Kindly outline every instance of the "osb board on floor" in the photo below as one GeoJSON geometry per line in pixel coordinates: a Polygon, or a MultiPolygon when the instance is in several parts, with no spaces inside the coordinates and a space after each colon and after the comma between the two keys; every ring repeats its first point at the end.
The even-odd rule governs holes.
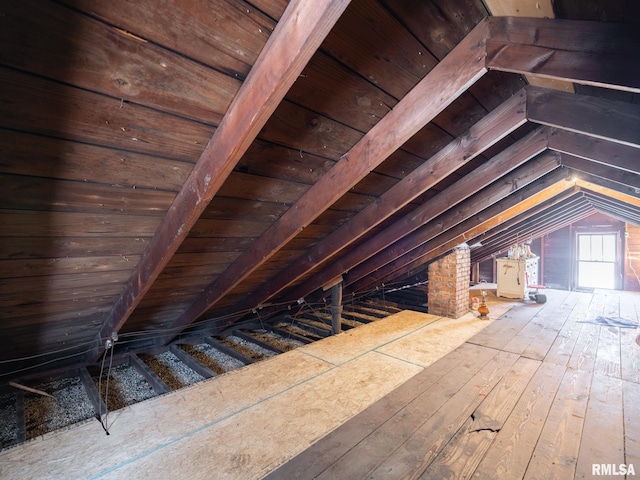
{"type": "Polygon", "coordinates": [[[335,365],[339,365],[357,356],[416,332],[441,319],[443,317],[408,310],[404,310],[378,321],[364,325],[355,330],[349,330],[323,340],[301,347],[299,350],[335,365]]]}
{"type": "Polygon", "coordinates": [[[599,314],[637,321],[640,313],[640,293],[597,290],[594,294],[549,290],[547,303],[542,305],[523,302],[459,347],[317,442],[304,452],[270,473],[268,479],[318,478],[383,479],[408,478],[423,479],[440,478],[553,479],[593,478],[593,464],[621,471],[620,465],[638,468],[640,429],[637,422],[640,397],[635,367],[640,348],[629,341],[639,331],[591,323],[599,314]]]}
{"type": "Polygon", "coordinates": [[[421,366],[427,366],[451,351],[455,346],[460,345],[479,331],[489,325],[492,320],[479,320],[476,315],[470,313],[458,319],[441,318],[406,336],[395,341],[379,347],[377,351],[393,357],[401,358],[421,366]]]}
{"type": "MultiPolygon", "coordinates": [[[[441,346],[446,336],[425,334],[437,322],[440,333],[446,333],[446,319],[422,313],[404,311],[387,318],[183,389],[110,414],[111,434],[107,437],[97,422],[91,421],[65,431],[51,433],[15,448],[0,453],[0,478],[157,478],[161,476],[178,478],[216,478],[259,478],[298,453],[421,371],[421,362],[414,362],[417,352],[425,350],[425,342],[441,346]],[[380,351],[380,347],[392,348],[395,341],[402,341],[404,346],[391,356],[380,351]]],[[[487,321],[467,324],[468,336],[487,321]]],[[[447,341],[451,350],[457,346],[453,337],[447,341]]]]}
{"type": "Polygon", "coordinates": [[[369,352],[343,365],[309,380],[302,385],[296,385],[276,397],[268,398],[237,414],[222,420],[213,428],[201,428],[186,436],[175,440],[170,447],[170,456],[160,448],[104,476],[109,479],[134,478],[149,478],[146,472],[179,471],[183,478],[260,478],[285,461],[294,453],[299,453],[319,438],[335,428],[388,392],[421,370],[417,366],[373,352],[369,352]],[[339,392],[349,392],[345,396],[339,392]],[[197,460],[206,458],[205,462],[197,460]]]}

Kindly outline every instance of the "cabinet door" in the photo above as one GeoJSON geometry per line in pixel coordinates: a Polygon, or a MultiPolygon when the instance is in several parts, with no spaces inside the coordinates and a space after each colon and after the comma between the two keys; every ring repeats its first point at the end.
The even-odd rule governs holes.
{"type": "Polygon", "coordinates": [[[526,267],[522,261],[506,259],[497,259],[497,295],[508,298],[524,298],[524,273],[526,267]]]}

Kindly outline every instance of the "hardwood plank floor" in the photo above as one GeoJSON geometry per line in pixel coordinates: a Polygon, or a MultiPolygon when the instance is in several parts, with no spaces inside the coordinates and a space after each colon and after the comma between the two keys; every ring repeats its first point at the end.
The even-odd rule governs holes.
{"type": "Polygon", "coordinates": [[[336,479],[452,478],[545,479],[593,478],[593,464],[633,465],[640,472],[640,350],[636,340],[637,330],[592,323],[599,316],[638,321],[640,293],[598,290],[593,293],[548,291],[548,303],[540,305],[524,301],[522,306],[511,310],[456,349],[268,475],[267,480],[299,478],[336,479]]]}

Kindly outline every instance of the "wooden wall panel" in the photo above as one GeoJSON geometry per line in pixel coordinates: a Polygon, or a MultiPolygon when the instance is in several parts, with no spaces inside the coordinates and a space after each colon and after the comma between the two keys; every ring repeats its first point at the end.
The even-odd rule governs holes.
{"type": "Polygon", "coordinates": [[[569,227],[565,227],[544,237],[544,255],[542,259],[545,265],[544,278],[545,285],[550,288],[556,288],[568,290],[572,288],[572,277],[571,260],[573,252],[571,231],[569,227]]]}
{"type": "Polygon", "coordinates": [[[284,0],[270,0],[252,1],[259,9],[271,16],[270,19],[254,8],[249,8],[249,3],[224,0],[214,0],[202,2],[196,0],[164,2],[160,4],[153,0],[142,0],[134,2],[123,0],[96,3],[91,0],[63,0],[63,2],[140,37],[164,46],[238,78],[244,78],[260,52],[275,24],[274,19],[279,19],[288,2],[284,0]],[[211,39],[214,31],[215,38],[211,39]]]}
{"type": "Polygon", "coordinates": [[[156,156],[45,137],[26,133],[0,129],[0,168],[2,172],[18,175],[26,175],[101,184],[105,185],[133,187],[177,192],[193,167],[191,162],[178,161],[156,156]]]}
{"type": "Polygon", "coordinates": [[[627,223],[625,226],[626,236],[623,240],[624,247],[624,273],[623,282],[625,290],[640,291],[640,226],[627,223]]]}
{"type": "Polygon", "coordinates": [[[35,0],[8,3],[3,8],[3,14],[10,19],[0,31],[0,41],[12,50],[13,55],[3,60],[6,65],[65,83],[72,83],[81,88],[144,105],[188,118],[197,118],[211,124],[218,124],[240,86],[240,81],[153,43],[56,3],[35,0]]]}
{"type": "Polygon", "coordinates": [[[119,99],[90,92],[3,67],[0,67],[0,98],[4,104],[4,113],[0,119],[0,127],[109,147],[167,158],[195,162],[214,131],[213,127],[167,114],[119,99]]]}

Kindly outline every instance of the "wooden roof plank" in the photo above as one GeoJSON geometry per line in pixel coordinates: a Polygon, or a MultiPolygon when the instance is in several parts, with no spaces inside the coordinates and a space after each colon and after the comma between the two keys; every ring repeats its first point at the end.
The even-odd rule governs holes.
{"type": "Polygon", "coordinates": [[[175,322],[174,328],[188,325],[218,301],[228,292],[267,260],[285,244],[296,235],[417,132],[486,72],[484,65],[484,52],[485,24],[481,23],[442,61],[382,119],[326,174],[243,255],[209,286],[175,322]],[[431,95],[436,90],[439,95],[431,95]]]}
{"type": "Polygon", "coordinates": [[[636,174],[640,174],[640,148],[598,138],[583,135],[570,131],[554,129],[549,138],[549,148],[553,150],[600,163],[607,166],[636,174]]]}
{"type": "Polygon", "coordinates": [[[96,339],[98,346],[92,356],[97,359],[102,351],[102,340],[120,329],[189,232],[192,227],[226,179],[240,158],[250,145],[348,4],[350,0],[320,0],[311,6],[302,1],[293,0],[289,5],[214,134],[179,193],[132,273],[112,311],[101,327],[96,339]]]}
{"type": "Polygon", "coordinates": [[[637,127],[640,122],[640,105],[610,100],[591,96],[568,93],[534,87],[528,87],[527,119],[533,122],[585,134],[594,137],[635,147],[640,147],[640,131],[637,127]]]}

